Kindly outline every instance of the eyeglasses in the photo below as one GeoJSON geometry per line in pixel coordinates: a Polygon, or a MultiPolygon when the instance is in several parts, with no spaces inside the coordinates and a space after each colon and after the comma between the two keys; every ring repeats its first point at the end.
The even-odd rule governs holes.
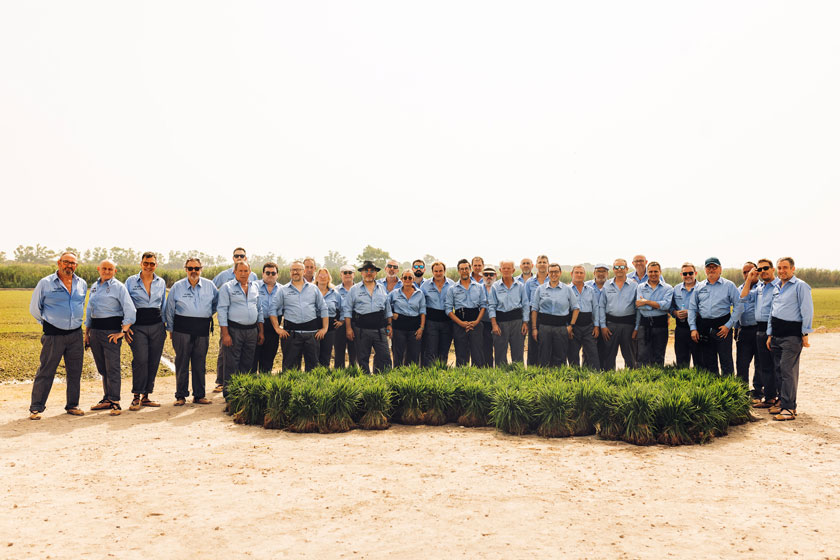
{"type": "Polygon", "coordinates": [[[423,265],[413,265],[413,269],[417,270],[419,269],[423,269],[426,267],[423,265]]]}
{"type": "Polygon", "coordinates": [[[188,266],[184,268],[190,272],[196,271],[200,271],[202,268],[201,266],[193,267],[188,266]]]}
{"type": "Polygon", "coordinates": [[[696,273],[694,272],[682,272],[682,276],[686,277],[687,276],[692,276],[696,273]]]}
{"type": "Polygon", "coordinates": [[[62,260],[60,261],[63,265],[68,266],[77,266],[77,262],[73,261],[62,260]]]}
{"type": "Polygon", "coordinates": [[[144,266],[151,267],[156,267],[156,262],[146,261],[145,261],[141,263],[143,267],[144,266]]]}
{"type": "Polygon", "coordinates": [[[278,272],[274,271],[265,271],[262,273],[268,276],[276,276],[278,272]]]}
{"type": "Polygon", "coordinates": [[[345,275],[352,275],[355,274],[351,271],[343,271],[342,274],[345,275]]]}
{"type": "Polygon", "coordinates": [[[720,268],[719,267],[719,265],[715,264],[709,264],[705,266],[705,268],[712,269],[720,268]]]}
{"type": "Polygon", "coordinates": [[[494,277],[495,275],[495,273],[483,273],[483,276],[486,277],[494,277]]]}
{"type": "Polygon", "coordinates": [[[759,272],[761,272],[769,270],[773,267],[770,266],[765,266],[761,267],[757,267],[756,270],[759,272]]]}
{"type": "Polygon", "coordinates": [[[613,267],[614,270],[624,270],[628,267],[625,265],[618,265],[613,267]]]}
{"type": "Polygon", "coordinates": [[[246,258],[246,254],[234,254],[233,257],[236,258],[246,258]]]}
{"type": "Polygon", "coordinates": [[[387,266],[386,264],[386,268],[392,269],[396,269],[399,267],[396,265],[392,265],[388,264],[387,266]]]}

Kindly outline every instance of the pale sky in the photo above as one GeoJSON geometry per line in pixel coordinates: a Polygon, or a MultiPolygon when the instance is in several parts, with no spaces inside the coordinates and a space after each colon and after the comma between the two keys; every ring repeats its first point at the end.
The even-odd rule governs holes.
{"type": "Polygon", "coordinates": [[[0,247],[9,257],[17,245],[133,247],[138,250],[194,250],[227,255],[239,244],[253,254],[273,252],[288,259],[336,250],[353,261],[364,245],[380,246],[401,261],[432,253],[452,267],[458,258],[482,255],[488,263],[545,253],[561,263],[609,261],[641,252],[669,267],[718,255],[726,267],[762,257],[794,256],[799,267],[840,268],[840,254],[835,245],[840,176],[840,5],[836,2],[354,2],[83,2],[17,2],[0,2],[0,183],[3,195],[0,247]]]}

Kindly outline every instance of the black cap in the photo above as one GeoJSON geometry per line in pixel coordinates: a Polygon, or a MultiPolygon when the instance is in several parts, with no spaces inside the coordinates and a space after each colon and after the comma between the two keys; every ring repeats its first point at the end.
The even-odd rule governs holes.
{"type": "Polygon", "coordinates": [[[365,270],[372,269],[378,272],[382,269],[378,267],[370,260],[365,260],[362,265],[358,268],[358,271],[361,272],[365,270]]]}
{"type": "Polygon", "coordinates": [[[710,257],[705,260],[705,266],[709,266],[710,264],[714,264],[720,267],[722,265],[721,264],[720,260],[716,257],[710,257]]]}

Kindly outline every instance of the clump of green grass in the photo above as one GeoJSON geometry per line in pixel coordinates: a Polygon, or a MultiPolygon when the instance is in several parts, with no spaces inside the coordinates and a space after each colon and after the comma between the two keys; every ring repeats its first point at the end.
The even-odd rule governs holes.
{"type": "Polygon", "coordinates": [[[391,377],[388,379],[392,382],[391,389],[394,393],[399,406],[399,419],[401,423],[409,425],[417,425],[422,423],[424,419],[424,408],[426,389],[426,382],[422,377],[414,375],[405,377],[391,377]]]}
{"type": "Polygon", "coordinates": [[[527,391],[520,389],[505,388],[500,388],[494,393],[490,415],[493,425],[498,429],[513,435],[521,435],[527,432],[532,415],[531,396],[527,391]]]}
{"type": "Polygon", "coordinates": [[[358,426],[363,429],[374,430],[382,430],[386,429],[390,426],[388,418],[392,407],[392,402],[393,394],[387,383],[379,379],[375,379],[365,384],[361,390],[361,408],[365,411],[358,422],[358,426]]]}
{"type": "Polygon", "coordinates": [[[654,426],[654,419],[653,406],[654,394],[647,385],[638,384],[625,387],[618,393],[618,416],[623,420],[624,428],[621,437],[624,441],[638,445],[649,445],[655,442],[653,430],[654,426]]]}
{"type": "Polygon", "coordinates": [[[319,429],[322,433],[339,432],[346,432],[354,427],[353,416],[360,401],[360,391],[352,378],[339,378],[327,384],[320,389],[319,429]]]}
{"type": "Polygon", "coordinates": [[[690,433],[692,418],[692,404],[684,389],[677,389],[673,388],[661,392],[654,404],[654,412],[657,434],[657,442],[668,445],[684,445],[693,443],[693,439],[690,433]]]}
{"type": "Polygon", "coordinates": [[[469,380],[461,385],[459,393],[460,407],[462,412],[457,419],[458,423],[464,426],[471,427],[483,427],[489,425],[489,417],[492,406],[492,398],[490,390],[487,384],[474,380],[469,380]]]}
{"type": "Polygon", "coordinates": [[[235,408],[229,401],[229,408],[234,411],[233,416],[236,423],[252,425],[262,425],[264,421],[265,412],[267,401],[267,378],[264,376],[254,376],[247,374],[242,374],[242,381],[243,393],[239,402],[239,409],[235,408]]]}
{"type": "Polygon", "coordinates": [[[594,418],[598,400],[602,398],[602,384],[592,379],[586,378],[572,382],[572,388],[574,403],[574,414],[572,431],[572,435],[579,436],[585,436],[595,434],[596,430],[595,425],[594,418]]]}
{"type": "Polygon", "coordinates": [[[424,423],[428,425],[442,425],[447,422],[448,412],[455,403],[455,392],[453,384],[447,382],[441,378],[429,380],[426,386],[425,398],[426,408],[423,418],[424,423]]]}
{"type": "Polygon", "coordinates": [[[323,392],[314,380],[307,380],[299,384],[294,385],[289,400],[287,409],[288,427],[290,431],[301,433],[319,432],[319,421],[320,404],[319,399],[323,398],[323,392]]]}
{"type": "Polygon", "coordinates": [[[560,382],[540,384],[534,392],[532,410],[538,423],[537,434],[546,437],[567,437],[571,435],[575,426],[574,411],[574,394],[569,384],[560,382]]]}
{"type": "Polygon", "coordinates": [[[284,429],[288,424],[288,418],[286,414],[286,409],[291,395],[292,385],[288,379],[270,376],[266,377],[267,381],[266,398],[266,406],[263,424],[263,427],[269,429],[284,429]]]}

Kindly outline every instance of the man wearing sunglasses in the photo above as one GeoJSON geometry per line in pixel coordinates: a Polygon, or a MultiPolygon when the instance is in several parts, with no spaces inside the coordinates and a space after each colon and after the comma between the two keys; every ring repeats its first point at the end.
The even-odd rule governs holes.
{"type": "MultiPolygon", "coordinates": [[[[223,284],[235,279],[234,270],[235,265],[239,262],[247,262],[247,255],[245,249],[241,247],[237,247],[233,252],[233,266],[217,274],[213,279],[213,283],[219,290],[223,284]]],[[[224,368],[223,363],[224,355],[220,339],[219,348],[219,352],[217,360],[217,366],[216,385],[214,392],[222,392],[223,388],[223,373],[224,368]]],[[[257,281],[258,279],[255,273],[252,272],[249,281],[257,281]]]]}
{"type": "Polygon", "coordinates": [[[669,311],[673,298],[673,290],[668,284],[661,280],[661,265],[655,261],[651,261],[647,266],[647,279],[638,285],[636,304],[636,327],[639,350],[638,361],[640,365],[656,365],[664,368],[665,354],[668,339],[668,329],[669,311]]]}
{"type": "Polygon", "coordinates": [[[424,281],[420,288],[423,292],[426,299],[426,327],[423,336],[423,365],[429,366],[437,362],[447,365],[449,350],[453,341],[452,322],[445,312],[445,304],[448,292],[456,283],[445,276],[445,263],[437,261],[431,265],[433,277],[424,281]]]}
{"type": "Polygon", "coordinates": [[[66,373],[66,413],[81,417],[85,413],[79,408],[80,384],[84,353],[82,326],[87,286],[86,281],[76,275],[77,257],[73,252],[65,252],[58,257],[56,272],[41,279],[33,292],[30,305],[30,313],[42,326],[40,363],[32,387],[29,419],[39,420],[44,410],[53,383],[57,368],[63,357],[66,373]]]}
{"type": "Polygon", "coordinates": [[[684,262],[681,268],[682,282],[675,286],[673,294],[673,300],[671,306],[671,314],[676,320],[676,325],[674,333],[674,345],[677,367],[690,367],[693,360],[694,367],[700,367],[699,347],[697,343],[692,340],[690,328],[688,322],[688,309],[690,300],[696,285],[696,266],[689,262],[684,262]]]}
{"type": "Polygon", "coordinates": [[[183,406],[189,393],[190,373],[192,377],[193,395],[193,402],[200,404],[211,404],[210,400],[205,397],[206,358],[213,315],[216,311],[218,303],[218,290],[212,281],[201,277],[202,266],[199,257],[190,257],[185,263],[186,277],[174,283],[168,294],[164,310],[165,324],[168,331],[175,351],[176,381],[175,406],[183,406]]]}
{"type": "Polygon", "coordinates": [[[700,344],[700,366],[715,374],[730,375],[734,374],[734,365],[732,355],[732,328],[739,319],[741,314],[740,296],[735,284],[721,276],[721,264],[719,258],[711,257],[705,260],[706,280],[698,283],[689,301],[688,319],[692,340],[700,344]]]}
{"type": "Polygon", "coordinates": [[[759,378],[761,394],[754,394],[753,406],[757,408],[770,408],[778,404],[778,388],[774,363],[772,354],[767,345],[767,331],[774,288],[778,286],[779,282],[775,275],[775,269],[771,260],[764,258],[758,260],[757,268],[751,270],[741,290],[741,302],[750,303],[754,306],[756,323],[756,348],[757,366],[754,375],[754,387],[756,387],[755,378],[759,378]],[[749,287],[754,283],[755,288],[749,287]]]}
{"type": "Polygon", "coordinates": [[[370,353],[374,352],[374,373],[382,373],[392,366],[392,361],[388,341],[391,336],[392,311],[387,293],[383,287],[376,282],[376,273],[382,270],[369,260],[364,262],[358,271],[362,273],[362,282],[353,286],[342,300],[342,312],[345,322],[345,331],[348,341],[356,341],[357,363],[363,372],[370,374],[370,353]]]}
{"type": "Polygon", "coordinates": [[[348,340],[346,336],[345,323],[342,313],[342,307],[341,303],[348,293],[354,284],[355,268],[349,265],[343,265],[340,269],[341,283],[336,290],[339,295],[340,301],[337,309],[338,313],[339,321],[335,328],[334,357],[334,368],[341,369],[345,367],[345,349],[349,360],[347,363],[352,364],[356,364],[356,349],[355,342],[348,340]]]}
{"type": "Polygon", "coordinates": [[[631,342],[636,335],[635,325],[636,321],[636,292],[638,284],[633,280],[627,279],[627,264],[625,259],[615,259],[613,267],[614,277],[609,281],[605,283],[599,302],[599,308],[600,331],[605,343],[605,359],[600,363],[603,370],[612,370],[616,368],[616,357],[620,347],[625,364],[625,368],[636,368],[636,359],[631,342]]]}
{"type": "MultiPolygon", "coordinates": [[[[482,332],[482,352],[485,367],[491,368],[494,367],[494,354],[492,325],[488,314],[485,310],[482,320],[483,327],[482,332]]],[[[482,269],[483,282],[482,285],[488,298],[497,275],[495,267],[488,265],[482,269]]],[[[472,277],[474,280],[474,273],[472,277]]]]}
{"type": "Polygon", "coordinates": [[[389,259],[386,263],[385,268],[386,275],[377,282],[384,287],[387,293],[389,293],[402,287],[402,282],[399,276],[399,263],[393,259],[389,259]]]}
{"type": "Polygon", "coordinates": [[[301,357],[303,358],[305,370],[310,371],[319,365],[319,341],[325,337],[329,327],[329,310],[320,291],[316,285],[305,281],[303,276],[305,268],[302,262],[296,261],[290,265],[290,282],[280,287],[270,314],[271,325],[284,342],[283,371],[300,370],[301,357]],[[279,324],[278,317],[283,317],[283,328],[279,324]]]}
{"type": "MultiPolygon", "coordinates": [[[[749,386],[749,377],[750,363],[754,362],[753,389],[752,394],[753,399],[759,398],[763,393],[759,369],[756,345],[757,324],[755,314],[755,300],[745,300],[741,298],[741,316],[735,327],[733,335],[736,348],[736,376],[749,386]]],[[[746,288],[748,292],[756,290],[758,280],[749,280],[750,271],[758,267],[755,263],[748,261],[742,267],[742,273],[745,281],[737,287],[739,294],[746,288]]]]}
{"type": "MultiPolygon", "coordinates": [[[[260,298],[260,304],[262,308],[263,318],[269,317],[274,304],[274,299],[277,295],[279,286],[277,285],[278,267],[275,262],[268,262],[263,265],[262,272],[262,280],[257,281],[260,298]]],[[[262,344],[257,346],[252,370],[271,374],[279,345],[279,336],[273,328],[263,328],[264,339],[262,344]]]]}

